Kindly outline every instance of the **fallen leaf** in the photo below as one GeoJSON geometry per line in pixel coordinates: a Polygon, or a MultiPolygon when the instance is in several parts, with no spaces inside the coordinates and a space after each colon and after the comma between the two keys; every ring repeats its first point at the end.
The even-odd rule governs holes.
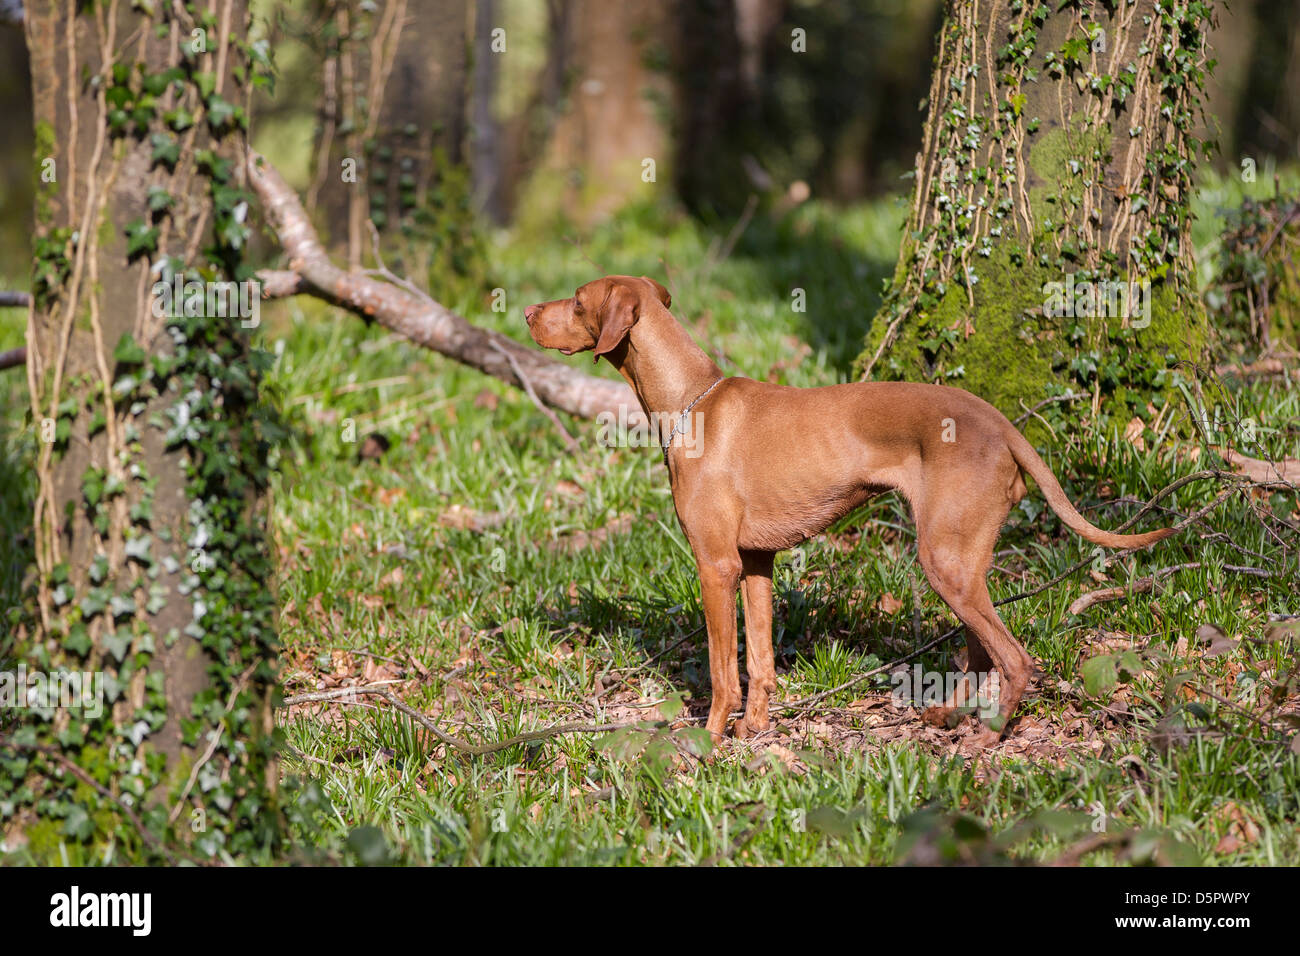
{"type": "Polygon", "coordinates": [[[1230,637],[1216,625],[1207,623],[1200,626],[1196,633],[1196,639],[1202,644],[1207,646],[1203,656],[1210,657],[1216,657],[1230,653],[1236,649],[1240,642],[1230,637]]]}
{"type": "Polygon", "coordinates": [[[1145,443],[1142,436],[1145,427],[1143,422],[1139,417],[1134,416],[1125,428],[1124,437],[1133,447],[1139,451],[1145,451],[1145,443]]]}
{"type": "Polygon", "coordinates": [[[876,608],[886,615],[892,615],[899,611],[903,606],[903,602],[894,597],[891,592],[885,592],[876,603],[876,608]]]}
{"type": "Polygon", "coordinates": [[[375,496],[378,503],[384,506],[388,506],[405,495],[406,491],[405,488],[399,487],[393,488],[382,488],[377,491],[375,496]]]}
{"type": "Polygon", "coordinates": [[[378,460],[391,446],[389,439],[379,432],[373,432],[364,439],[358,451],[358,458],[362,460],[378,460]]]}
{"type": "Polygon", "coordinates": [[[439,516],[438,523],[443,527],[480,533],[489,528],[495,527],[501,524],[506,520],[504,515],[499,512],[479,512],[474,509],[457,504],[453,504],[439,516]]]}
{"type": "Polygon", "coordinates": [[[566,496],[580,498],[585,496],[585,491],[581,486],[574,482],[566,479],[558,482],[554,489],[559,493],[566,496]]]}

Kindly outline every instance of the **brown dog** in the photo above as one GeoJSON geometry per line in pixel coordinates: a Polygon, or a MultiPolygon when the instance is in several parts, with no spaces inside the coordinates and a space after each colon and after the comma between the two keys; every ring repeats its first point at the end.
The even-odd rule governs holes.
{"type": "Polygon", "coordinates": [[[741,737],[768,728],[769,696],[776,688],[771,632],[774,553],[800,544],[882,491],[897,489],[908,500],[916,523],[919,560],[931,585],[967,627],[968,669],[951,700],[925,714],[932,723],[946,722],[956,707],[974,699],[971,677],[996,669],[999,677],[998,715],[977,741],[995,743],[1028,686],[1033,662],[996,613],[985,584],[996,540],[1009,509],[1027,493],[1021,471],[1035,479],[1050,506],[1069,528],[1091,542],[1110,547],[1141,548],[1172,534],[1172,529],[1129,535],[1107,533],[1082,518],[1033,447],[996,408],[962,389],[928,384],[864,382],[806,389],[772,385],[740,377],[727,378],[667,310],[671,300],[665,287],[646,277],[608,276],[583,285],[572,298],[527,307],[524,315],[536,344],[568,354],[589,350],[611,362],[634,389],[645,415],[670,422],[661,435],[677,515],[698,564],[707,630],[713,698],[706,727],[717,737],[724,733],[730,713],[742,704],[737,657],[736,589],[743,586],[749,696],[735,732],[741,737]],[[683,430],[696,438],[692,446],[676,439],[683,430]]]}

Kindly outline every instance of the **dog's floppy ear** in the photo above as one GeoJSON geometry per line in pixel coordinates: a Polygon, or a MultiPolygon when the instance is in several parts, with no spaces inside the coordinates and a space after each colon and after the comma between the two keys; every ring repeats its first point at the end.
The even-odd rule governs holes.
{"type": "Polygon", "coordinates": [[[600,314],[600,331],[597,343],[594,349],[594,361],[598,360],[600,356],[617,348],[639,317],[639,297],[622,283],[611,282],[610,290],[602,306],[600,314]]]}
{"type": "Polygon", "coordinates": [[[668,290],[661,284],[657,281],[647,276],[641,276],[642,280],[646,282],[650,285],[661,302],[666,308],[671,306],[671,296],[668,290]]]}

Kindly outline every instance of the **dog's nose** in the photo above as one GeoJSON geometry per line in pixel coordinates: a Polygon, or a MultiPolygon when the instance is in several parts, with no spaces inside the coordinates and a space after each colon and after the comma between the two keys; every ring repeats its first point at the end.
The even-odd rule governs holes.
{"type": "Polygon", "coordinates": [[[531,325],[539,310],[539,306],[535,305],[532,305],[525,308],[524,313],[527,325],[531,325]]]}

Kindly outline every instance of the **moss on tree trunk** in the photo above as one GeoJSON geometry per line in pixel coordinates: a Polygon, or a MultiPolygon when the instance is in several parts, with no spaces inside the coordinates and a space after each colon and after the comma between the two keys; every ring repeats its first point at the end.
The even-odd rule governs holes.
{"type": "Polygon", "coordinates": [[[1150,0],[1054,4],[1016,0],[950,1],[941,31],[912,206],[898,266],[858,364],[864,377],[940,381],[970,389],[1014,417],[1043,401],[1070,392],[1087,396],[1092,413],[1127,418],[1160,407],[1186,364],[1202,360],[1210,336],[1206,316],[1195,289],[1189,203],[1195,159],[1206,146],[1193,137],[1209,55],[1205,44],[1214,4],[1150,0]]]}

